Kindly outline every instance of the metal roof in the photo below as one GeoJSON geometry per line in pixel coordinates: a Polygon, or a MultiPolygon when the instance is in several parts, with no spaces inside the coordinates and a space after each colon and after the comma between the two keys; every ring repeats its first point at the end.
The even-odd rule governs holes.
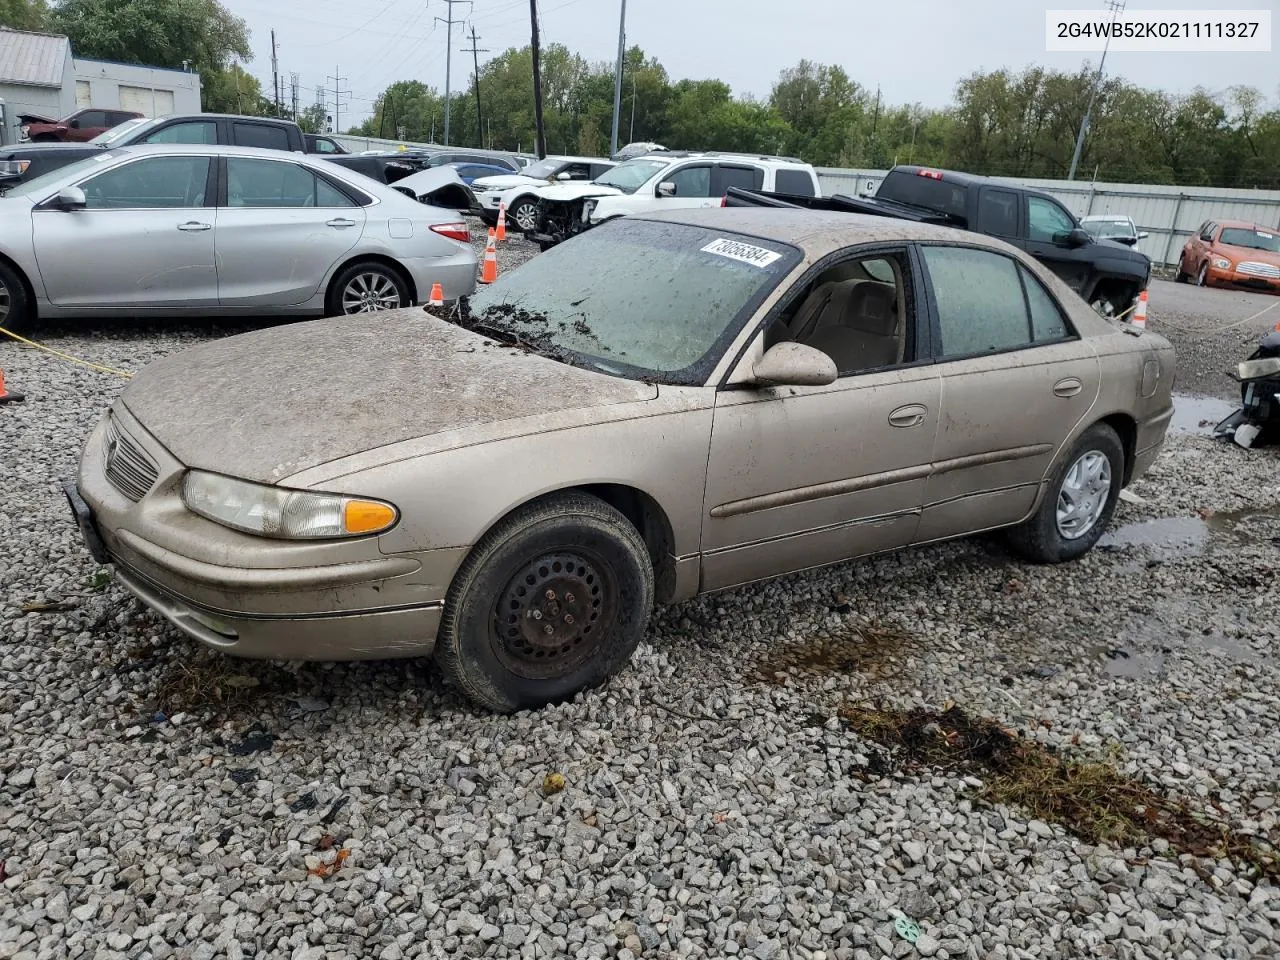
{"type": "Polygon", "coordinates": [[[61,87],[63,80],[66,62],[71,54],[69,41],[66,36],[10,30],[6,28],[0,28],[0,82],[49,87],[61,87]]]}

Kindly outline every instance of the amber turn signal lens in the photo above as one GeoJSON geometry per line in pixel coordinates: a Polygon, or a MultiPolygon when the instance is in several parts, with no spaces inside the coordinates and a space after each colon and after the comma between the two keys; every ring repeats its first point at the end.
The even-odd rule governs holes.
{"type": "Polygon", "coordinates": [[[344,509],[344,527],[348,534],[376,533],[389,527],[395,522],[397,516],[396,511],[391,507],[383,503],[352,499],[345,502],[344,509]]]}

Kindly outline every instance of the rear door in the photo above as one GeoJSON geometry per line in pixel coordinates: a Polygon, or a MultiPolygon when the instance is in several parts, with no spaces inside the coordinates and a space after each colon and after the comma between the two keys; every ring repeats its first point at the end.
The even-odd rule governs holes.
{"type": "Polygon", "coordinates": [[[927,281],[935,364],[941,383],[939,427],[918,538],[925,542],[1015,523],[1028,514],[1060,448],[1095,402],[1100,386],[1099,362],[1091,345],[1078,337],[1056,299],[1038,279],[1012,256],[985,249],[947,244],[920,245],[927,281]]]}
{"type": "Polygon", "coordinates": [[[214,306],[218,303],[214,250],[216,164],[210,156],[146,156],[84,178],[76,184],[85,192],[87,204],[84,210],[66,211],[43,205],[32,211],[34,247],[40,275],[52,304],[67,307],[141,308],[214,306]]]}
{"type": "Polygon", "coordinates": [[[1063,206],[1052,198],[1024,193],[1025,239],[1020,246],[1047,266],[1078,293],[1087,298],[1094,281],[1093,251],[1090,244],[1074,247],[1069,246],[1068,235],[1077,225],[1075,220],[1063,206]]]}
{"type": "Polygon", "coordinates": [[[982,187],[979,192],[976,228],[978,232],[997,237],[1020,247],[1026,246],[1022,239],[1024,234],[1023,225],[1024,206],[1018,193],[1010,190],[993,187],[982,187]]]}
{"type": "Polygon", "coordinates": [[[361,238],[365,222],[365,211],[336,186],[285,155],[280,158],[227,157],[225,161],[225,202],[219,212],[216,240],[219,300],[222,305],[233,307],[266,307],[301,305],[316,295],[331,271],[361,238]]]}

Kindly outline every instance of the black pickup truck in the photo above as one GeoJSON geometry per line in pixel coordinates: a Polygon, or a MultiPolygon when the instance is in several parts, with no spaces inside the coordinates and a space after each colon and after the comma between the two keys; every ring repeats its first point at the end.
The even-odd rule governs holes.
{"type": "Polygon", "coordinates": [[[777,194],[730,187],[723,203],[727,206],[800,207],[884,216],[956,227],[994,236],[1022,249],[1042,262],[1080,294],[1095,310],[1107,317],[1125,313],[1149,283],[1152,262],[1143,254],[1118,242],[1094,239],[1065,207],[1048,194],[969,174],[899,164],[886,175],[873,198],[856,198],[843,195],[815,198],[777,194]]]}

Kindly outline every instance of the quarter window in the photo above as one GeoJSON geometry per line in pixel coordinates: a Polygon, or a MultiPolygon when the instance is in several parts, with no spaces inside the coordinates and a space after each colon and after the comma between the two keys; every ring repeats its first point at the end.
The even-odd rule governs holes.
{"type": "Polygon", "coordinates": [[[941,358],[948,359],[1026,347],[1033,342],[1027,301],[1018,274],[1019,266],[1009,257],[971,248],[927,246],[922,249],[936,303],[940,340],[936,350],[941,358]]]}
{"type": "Polygon", "coordinates": [[[206,206],[206,190],[210,161],[209,157],[183,156],[145,158],[104,172],[80,184],[84,192],[88,209],[114,209],[183,208],[206,206]]]}
{"type": "Polygon", "coordinates": [[[1036,342],[1043,342],[1061,340],[1068,336],[1070,332],[1066,319],[1059,307],[1040,281],[1023,266],[1019,265],[1018,270],[1025,288],[1031,321],[1033,337],[1036,342]]]}
{"type": "Polygon", "coordinates": [[[1038,197],[1028,197],[1028,214],[1029,234],[1031,241],[1054,242],[1056,237],[1070,232],[1076,226],[1071,218],[1062,207],[1052,201],[1038,197]]]}
{"type": "Polygon", "coordinates": [[[227,162],[228,167],[227,202],[229,207],[284,208],[334,207],[350,207],[354,205],[345,195],[310,171],[295,163],[231,157],[227,162]]]}

